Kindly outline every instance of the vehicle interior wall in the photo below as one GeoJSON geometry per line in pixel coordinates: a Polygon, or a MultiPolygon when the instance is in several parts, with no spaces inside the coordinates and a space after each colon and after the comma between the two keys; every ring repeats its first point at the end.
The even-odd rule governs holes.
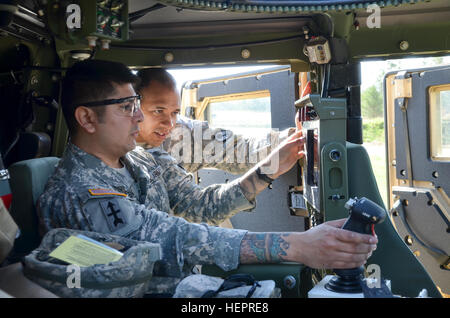
{"type": "MultiPolygon", "coordinates": [[[[33,11],[44,10],[44,16],[33,16],[37,20],[47,23],[48,33],[54,36],[50,41],[46,38],[30,39],[29,35],[24,39],[3,34],[1,44],[12,58],[4,54],[3,78],[13,70],[22,74],[22,85],[26,84],[26,91],[34,91],[35,97],[50,96],[57,102],[57,86],[61,71],[51,72],[37,69],[36,67],[65,68],[74,63],[76,55],[83,51],[95,58],[121,61],[133,67],[157,66],[170,68],[181,67],[260,63],[289,64],[294,72],[307,71],[310,67],[303,52],[306,28],[313,35],[335,36],[331,43],[337,64],[352,60],[357,62],[365,58],[385,58],[412,55],[439,55],[449,51],[445,33],[441,35],[441,30],[448,29],[449,13],[446,1],[433,1],[429,3],[416,3],[409,5],[388,6],[383,9],[382,28],[370,28],[365,21],[370,14],[363,8],[344,7],[332,10],[317,7],[315,11],[303,11],[298,9],[280,14],[247,11],[240,6],[224,12],[209,10],[194,10],[182,5],[174,6],[169,1],[157,7],[155,1],[132,1],[127,4],[130,13],[129,37],[128,41],[112,41],[109,49],[92,49],[88,46],[84,35],[64,30],[67,15],[63,6],[50,1],[46,5],[38,1],[18,1],[20,5],[33,11]],[[13,53],[17,43],[22,51],[28,51],[28,58],[13,53]],[[403,51],[399,45],[403,41],[408,41],[409,48],[403,51]],[[144,15],[137,15],[142,9],[153,8],[144,15]],[[244,48],[250,56],[243,56],[244,48]]],[[[38,117],[33,120],[32,130],[44,131],[52,137],[54,129],[62,129],[55,139],[64,134],[64,124],[61,117],[56,118],[55,109],[51,100],[43,101],[40,97],[41,103],[37,102],[33,107],[39,107],[38,117]]],[[[52,154],[61,155],[63,149],[59,140],[52,150],[52,154]]],[[[13,139],[4,135],[3,139],[13,139]]],[[[7,90],[11,95],[14,90],[7,90]]],[[[2,146],[4,153],[7,146],[2,146]]]]}

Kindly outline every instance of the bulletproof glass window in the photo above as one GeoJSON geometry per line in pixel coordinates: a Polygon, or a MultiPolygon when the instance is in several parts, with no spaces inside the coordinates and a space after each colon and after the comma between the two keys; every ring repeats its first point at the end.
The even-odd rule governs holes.
{"type": "Polygon", "coordinates": [[[429,91],[430,115],[429,119],[430,135],[430,152],[432,160],[441,161],[450,161],[450,84],[431,87],[429,91]]]}
{"type": "Polygon", "coordinates": [[[270,91],[262,91],[260,92],[252,92],[223,96],[219,99],[216,97],[208,104],[205,110],[204,117],[209,123],[211,127],[219,127],[231,130],[237,134],[242,134],[248,136],[260,136],[265,131],[269,131],[272,125],[271,120],[271,112],[270,91]]]}

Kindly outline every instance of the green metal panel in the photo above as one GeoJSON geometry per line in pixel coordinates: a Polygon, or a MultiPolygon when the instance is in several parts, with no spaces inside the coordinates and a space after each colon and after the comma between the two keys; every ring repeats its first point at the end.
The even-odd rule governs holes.
{"type": "Polygon", "coordinates": [[[306,298],[309,290],[313,288],[310,269],[303,265],[294,263],[283,263],[281,264],[265,264],[245,265],[241,265],[235,270],[226,272],[215,266],[202,266],[202,274],[221,277],[226,277],[233,274],[240,273],[252,274],[257,280],[274,280],[277,287],[281,289],[282,298],[306,298]],[[288,276],[292,276],[296,282],[292,289],[286,287],[283,281],[288,276]]]}
{"type": "MultiPolygon", "coordinates": [[[[321,98],[317,95],[311,95],[310,100],[320,119],[319,121],[305,122],[304,129],[319,128],[319,144],[321,156],[321,176],[320,195],[321,199],[320,206],[326,221],[348,217],[348,211],[343,207],[348,198],[359,197],[365,197],[384,207],[366,150],[363,146],[346,142],[346,99],[321,98]],[[329,156],[331,149],[338,149],[342,155],[339,161],[335,162],[329,156]],[[346,189],[345,199],[332,200],[333,195],[345,193],[346,189]],[[332,172],[337,169],[341,172],[337,174],[332,172]],[[341,179],[342,183],[338,183],[337,179],[341,179]]],[[[415,298],[423,288],[427,289],[430,297],[442,297],[429,275],[398,234],[388,217],[384,222],[376,226],[376,231],[379,241],[377,249],[367,263],[380,265],[382,277],[391,280],[393,294],[415,298]]]]}
{"type": "Polygon", "coordinates": [[[311,98],[320,119],[319,138],[319,144],[321,156],[320,174],[321,185],[320,183],[321,195],[321,207],[327,221],[328,219],[328,213],[332,211],[345,211],[344,205],[348,198],[347,169],[347,159],[345,143],[346,141],[346,127],[347,109],[346,100],[341,98],[320,98],[317,94],[311,98]],[[330,157],[330,153],[335,150],[339,151],[340,155],[340,160],[333,162],[330,157]]]}
{"type": "Polygon", "coordinates": [[[344,206],[348,198],[347,172],[346,137],[346,124],[347,112],[346,99],[340,98],[322,98],[316,94],[310,94],[309,97],[311,104],[321,120],[305,122],[303,126],[305,130],[318,128],[319,132],[319,151],[321,160],[320,169],[320,210],[325,216],[325,220],[329,220],[328,212],[335,213],[346,214],[344,206]],[[337,162],[330,159],[330,152],[335,150],[340,152],[340,158],[337,162]]]}
{"type": "Polygon", "coordinates": [[[101,4],[97,1],[87,0],[75,0],[70,2],[64,3],[54,0],[48,1],[46,11],[49,13],[46,21],[49,27],[53,32],[58,34],[67,41],[73,43],[81,41],[87,44],[86,36],[96,36],[102,39],[106,39],[116,41],[121,41],[128,40],[129,31],[128,14],[128,1],[114,2],[117,8],[111,9],[112,2],[101,4]],[[79,13],[80,23],[80,27],[73,26],[70,30],[68,27],[68,22],[72,22],[77,13],[79,13]],[[69,5],[77,5],[80,11],[70,11],[69,5]],[[105,23],[102,27],[98,22],[103,20],[105,23]],[[120,22],[120,26],[115,25],[120,22]]]}
{"type": "MultiPolygon", "coordinates": [[[[293,38],[277,42],[275,39],[272,43],[269,36],[255,38],[244,35],[238,38],[234,37],[216,37],[190,38],[187,45],[184,39],[151,40],[152,46],[130,43],[125,46],[119,45],[115,45],[109,50],[99,51],[95,54],[97,59],[103,59],[112,60],[124,63],[130,66],[141,66],[162,65],[166,67],[174,67],[184,65],[198,66],[224,63],[228,64],[233,63],[240,64],[263,63],[272,63],[276,61],[280,64],[291,64],[296,72],[309,70],[309,65],[304,59],[306,57],[298,53],[303,50],[303,42],[298,36],[293,38]],[[243,48],[248,49],[251,53],[250,58],[245,59],[240,55],[243,48]],[[164,58],[167,53],[173,54],[173,62],[167,63],[164,58]],[[241,46],[237,45],[232,45],[228,46],[223,44],[231,41],[234,43],[246,43],[241,46]],[[258,41],[268,41],[264,44],[258,43],[258,41]]],[[[271,38],[289,38],[289,35],[283,35],[271,38]]]]}
{"type": "Polygon", "coordinates": [[[351,33],[349,44],[350,53],[352,58],[377,57],[382,57],[389,58],[418,56],[428,54],[448,54],[450,50],[450,21],[427,24],[383,26],[378,29],[362,29],[351,33]],[[408,41],[409,47],[406,51],[401,50],[399,45],[401,41],[408,41]]]}
{"type": "MultiPolygon", "coordinates": [[[[423,266],[412,253],[395,229],[389,217],[387,217],[383,223],[377,225],[375,229],[379,240],[377,249],[368,261],[367,265],[372,264],[380,265],[381,277],[391,280],[391,284],[393,293],[403,296],[412,297],[417,297],[419,293],[423,288],[427,289],[429,297],[442,297],[431,278],[423,266]]],[[[347,148],[349,179],[348,180],[350,197],[365,197],[373,201],[379,205],[384,206],[382,199],[379,192],[367,152],[363,146],[350,143],[347,143],[347,148]]],[[[332,215],[328,214],[328,218],[336,219],[348,216],[341,213],[336,213],[332,215]]]]}

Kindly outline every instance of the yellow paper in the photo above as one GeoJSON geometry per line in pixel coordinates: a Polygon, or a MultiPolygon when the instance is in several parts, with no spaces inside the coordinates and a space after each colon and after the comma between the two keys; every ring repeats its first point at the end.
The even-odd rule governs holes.
{"type": "Polygon", "coordinates": [[[120,252],[112,249],[103,247],[97,244],[75,236],[71,236],[66,240],[51,253],[50,256],[59,259],[68,263],[78,265],[83,267],[98,264],[105,264],[119,260],[123,256],[120,252]]]}

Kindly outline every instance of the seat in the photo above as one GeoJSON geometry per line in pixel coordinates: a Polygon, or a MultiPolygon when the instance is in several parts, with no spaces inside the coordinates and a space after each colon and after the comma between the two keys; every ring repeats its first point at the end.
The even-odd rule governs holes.
{"type": "Polygon", "coordinates": [[[27,278],[23,273],[23,267],[21,263],[15,263],[4,267],[0,268],[0,298],[6,297],[29,298],[57,298],[56,295],[27,278]]]}
{"type": "Polygon", "coordinates": [[[6,154],[3,159],[4,163],[7,168],[13,163],[25,160],[37,158],[41,158],[49,156],[51,149],[52,142],[50,137],[47,133],[41,132],[21,132],[17,141],[12,148],[6,154]]]}
{"type": "Polygon", "coordinates": [[[14,163],[9,167],[11,192],[13,197],[11,206],[10,213],[20,230],[20,236],[16,239],[13,250],[10,257],[10,262],[16,261],[37,247],[41,240],[38,229],[38,217],[36,211],[36,201],[42,193],[49,177],[53,173],[60,158],[54,157],[45,157],[26,160],[14,163]]]}

